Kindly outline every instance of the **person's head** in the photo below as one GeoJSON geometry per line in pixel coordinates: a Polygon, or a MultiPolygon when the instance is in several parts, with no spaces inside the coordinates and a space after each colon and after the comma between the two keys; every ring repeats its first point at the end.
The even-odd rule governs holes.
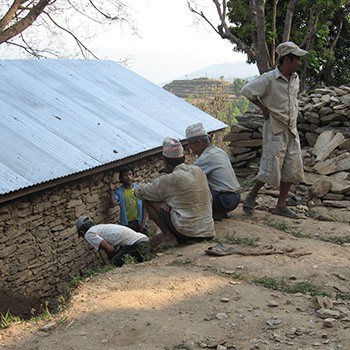
{"type": "Polygon", "coordinates": [[[95,224],[90,217],[83,215],[79,217],[76,222],[76,228],[78,233],[78,237],[84,237],[85,234],[88,230],[90,228],[95,225],[95,224]]]}
{"type": "Polygon", "coordinates": [[[121,183],[126,184],[130,184],[133,182],[134,178],[134,170],[129,166],[123,166],[119,171],[119,178],[121,183]]]}
{"type": "Polygon", "coordinates": [[[196,155],[201,155],[201,154],[210,144],[210,138],[205,129],[202,123],[196,123],[191,125],[186,128],[186,138],[188,142],[188,145],[192,152],[196,155]]]}
{"type": "Polygon", "coordinates": [[[301,63],[301,57],[305,56],[308,52],[299,48],[294,42],[288,41],[289,42],[284,42],[278,45],[276,49],[276,53],[278,54],[278,62],[279,66],[286,70],[288,74],[289,73],[293,73],[297,71],[301,63]]]}
{"type": "Polygon", "coordinates": [[[165,164],[167,168],[168,172],[170,172],[178,165],[184,163],[185,159],[183,147],[179,140],[168,137],[166,137],[163,141],[163,151],[162,153],[165,164]]]}

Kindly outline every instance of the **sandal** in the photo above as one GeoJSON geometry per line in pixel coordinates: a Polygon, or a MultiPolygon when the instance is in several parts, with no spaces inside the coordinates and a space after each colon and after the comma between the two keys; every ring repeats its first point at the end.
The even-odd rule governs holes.
{"type": "Polygon", "coordinates": [[[212,247],[210,247],[206,250],[205,251],[208,255],[217,256],[221,256],[230,255],[235,253],[235,251],[233,247],[226,247],[221,243],[219,243],[212,247]]]}
{"type": "Polygon", "coordinates": [[[275,215],[278,215],[290,218],[297,219],[300,217],[293,211],[287,207],[280,208],[274,207],[276,208],[269,208],[269,212],[275,215]]]}
{"type": "Polygon", "coordinates": [[[255,197],[251,196],[251,194],[248,194],[245,199],[243,205],[243,211],[248,215],[252,215],[254,211],[255,203],[255,197]]]}

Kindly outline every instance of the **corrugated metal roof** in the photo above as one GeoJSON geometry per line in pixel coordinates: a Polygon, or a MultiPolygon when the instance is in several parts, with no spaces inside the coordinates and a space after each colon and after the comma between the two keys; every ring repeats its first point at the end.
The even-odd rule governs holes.
{"type": "Polygon", "coordinates": [[[0,195],[97,167],[150,150],[161,147],[164,137],[168,136],[184,140],[186,125],[202,121],[208,132],[219,130],[227,126],[221,122],[113,61],[89,60],[0,60],[0,141],[1,145],[0,162],[0,195]]]}

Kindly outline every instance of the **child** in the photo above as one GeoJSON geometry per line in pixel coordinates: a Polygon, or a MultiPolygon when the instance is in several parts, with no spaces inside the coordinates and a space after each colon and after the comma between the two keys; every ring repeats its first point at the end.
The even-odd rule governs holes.
{"type": "Polygon", "coordinates": [[[121,225],[127,226],[135,231],[140,232],[144,232],[145,230],[146,214],[144,208],[143,210],[142,201],[135,196],[135,190],[139,186],[133,182],[134,178],[134,174],[133,170],[130,166],[126,166],[121,168],[119,172],[119,177],[122,185],[116,188],[115,184],[112,182],[110,183],[109,198],[111,208],[118,204],[120,207],[120,221],[121,225]]]}

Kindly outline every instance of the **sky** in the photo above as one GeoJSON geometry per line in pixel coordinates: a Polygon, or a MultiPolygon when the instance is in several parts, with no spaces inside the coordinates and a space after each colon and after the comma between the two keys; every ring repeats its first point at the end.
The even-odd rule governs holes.
{"type": "MultiPolygon", "coordinates": [[[[135,11],[131,11],[132,18],[137,26],[139,36],[131,35],[127,28],[113,27],[110,31],[98,35],[95,39],[93,47],[98,57],[118,61],[128,58],[127,67],[131,70],[154,83],[159,84],[171,81],[213,64],[243,62],[247,59],[245,55],[233,52],[233,45],[226,40],[221,39],[209,26],[195,25],[196,20],[188,8],[186,0],[133,0],[131,5],[135,11]]],[[[213,19],[217,17],[216,10],[211,0],[200,0],[201,5],[207,5],[207,12],[213,19]]]]}

